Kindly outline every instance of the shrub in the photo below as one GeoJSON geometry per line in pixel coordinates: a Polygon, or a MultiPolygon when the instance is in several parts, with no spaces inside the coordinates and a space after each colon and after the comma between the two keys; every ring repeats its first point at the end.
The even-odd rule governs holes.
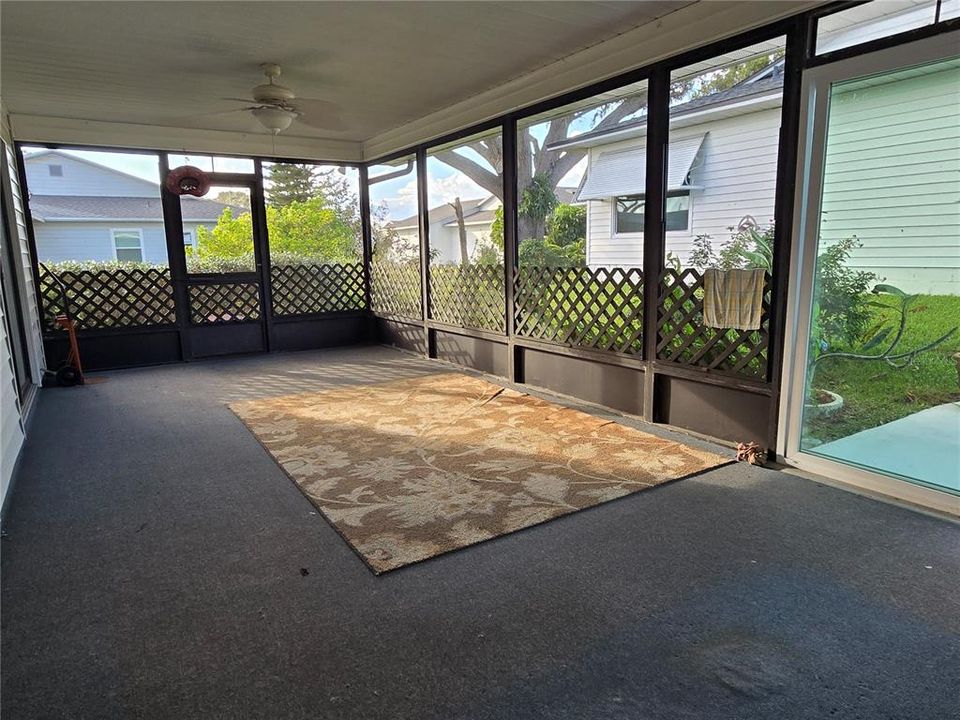
{"type": "Polygon", "coordinates": [[[586,235],[587,212],[585,207],[566,204],[560,204],[554,208],[547,220],[547,228],[545,238],[547,242],[560,247],[564,247],[578,243],[584,243],[586,235]]]}
{"type": "Polygon", "coordinates": [[[722,270],[757,268],[772,272],[773,256],[774,224],[762,229],[752,224],[742,222],[738,228],[729,228],[732,232],[731,238],[718,251],[714,251],[711,237],[707,235],[699,235],[693,240],[690,261],[692,265],[698,268],[718,268],[722,270]]]}
{"type": "Polygon", "coordinates": [[[544,239],[528,238],[520,242],[518,249],[519,266],[565,267],[570,266],[576,267],[585,265],[585,240],[581,239],[565,246],[560,246],[544,239]]]}
{"type": "Polygon", "coordinates": [[[880,278],[872,272],[850,270],[847,263],[854,249],[862,246],[855,235],[832,243],[817,258],[817,268],[814,288],[813,325],[811,336],[822,349],[838,344],[850,345],[862,336],[871,318],[871,299],[868,294],[873,283],[880,278]]]}

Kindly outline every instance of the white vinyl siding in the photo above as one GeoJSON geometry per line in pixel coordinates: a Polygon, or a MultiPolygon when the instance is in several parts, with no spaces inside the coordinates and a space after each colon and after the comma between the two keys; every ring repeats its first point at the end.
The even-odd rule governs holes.
{"type": "MultiPolygon", "coordinates": [[[[21,418],[21,412],[10,344],[11,340],[7,333],[7,325],[2,304],[0,301],[0,507],[5,497],[12,477],[14,466],[24,439],[24,433],[21,418]]],[[[4,297],[0,287],[0,298],[4,297]]]]}
{"type": "MultiPolygon", "coordinates": [[[[71,222],[50,221],[34,223],[34,230],[40,262],[51,263],[70,261],[113,261],[115,257],[110,230],[119,229],[142,229],[143,262],[166,266],[167,259],[165,229],[162,222],[147,223],[143,222],[127,223],[114,221],[92,222],[71,222]]],[[[193,238],[197,238],[197,229],[202,223],[192,223],[184,226],[184,233],[190,233],[193,238]]],[[[211,228],[215,223],[210,222],[206,225],[211,228]]]]}
{"type": "Polygon", "coordinates": [[[20,185],[16,155],[11,145],[5,144],[4,192],[9,200],[11,217],[10,227],[12,236],[10,241],[14,248],[18,266],[17,288],[21,303],[28,340],[28,347],[32,378],[41,378],[45,362],[42,348],[40,320],[30,247],[22,193],[20,185]]]}
{"type": "MultiPolygon", "coordinates": [[[[0,135],[3,139],[0,149],[2,156],[0,191],[4,196],[8,217],[7,227],[11,236],[2,239],[11,245],[14,262],[10,276],[3,276],[2,282],[12,284],[11,290],[19,296],[24,327],[27,337],[27,351],[31,377],[36,382],[42,376],[43,354],[30,254],[15,152],[8,143],[10,132],[0,116],[0,135]]],[[[4,288],[0,287],[0,507],[6,497],[12,477],[13,470],[24,440],[24,409],[21,405],[14,366],[11,343],[17,342],[17,336],[9,337],[7,322],[14,318],[6,316],[4,288]]],[[[18,328],[12,328],[12,333],[18,333],[18,328]]]]}
{"type": "Polygon", "coordinates": [[[830,110],[830,133],[827,147],[820,235],[825,243],[855,235],[864,246],[853,252],[852,263],[911,293],[956,294],[960,291],[960,67],[916,77],[903,81],[878,84],[832,95],[830,110]]]}
{"type": "MultiPolygon", "coordinates": [[[[780,108],[774,108],[688,127],[671,132],[671,143],[707,134],[690,174],[690,208],[688,230],[666,232],[666,251],[686,262],[695,236],[710,235],[716,246],[730,237],[729,227],[734,226],[745,216],[750,215],[762,226],[771,223],[773,218],[780,117],[780,108]]],[[[615,234],[613,224],[615,208],[612,197],[609,201],[589,201],[588,206],[588,264],[592,266],[642,266],[642,233],[615,234]]],[[[616,144],[622,146],[645,142],[644,137],[616,144]]],[[[598,150],[593,148],[590,161],[598,150]]]]}
{"type": "Polygon", "coordinates": [[[25,158],[25,163],[28,187],[33,195],[57,195],[115,197],[160,197],[159,181],[155,183],[119,172],[97,167],[82,160],[60,153],[51,154],[41,153],[33,157],[29,154],[25,158]],[[62,176],[51,176],[49,165],[59,165],[62,169],[62,176]]]}
{"type": "MultiPolygon", "coordinates": [[[[850,268],[869,271],[908,292],[958,294],[960,286],[960,67],[927,75],[920,82],[879,84],[857,90],[855,101],[845,102],[842,94],[834,98],[831,108],[831,143],[828,147],[821,235],[826,242],[856,235],[864,246],[854,252],[850,268]]],[[[710,235],[716,248],[731,236],[729,228],[749,214],[762,228],[773,221],[780,111],[779,107],[692,126],[671,133],[672,138],[707,133],[697,166],[691,171],[690,231],[666,233],[666,250],[686,262],[695,236],[710,235]]],[[[589,201],[587,262],[591,266],[638,266],[642,264],[642,233],[619,235],[613,233],[614,201],[589,201]]],[[[591,162],[598,151],[645,142],[640,138],[591,149],[591,162]]]]}

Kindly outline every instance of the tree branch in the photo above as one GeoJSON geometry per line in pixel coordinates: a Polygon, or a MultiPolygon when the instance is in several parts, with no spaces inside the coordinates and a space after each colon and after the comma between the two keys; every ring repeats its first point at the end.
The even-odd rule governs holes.
{"type": "Polygon", "coordinates": [[[502,200],[503,192],[503,185],[502,180],[498,174],[481,166],[477,162],[457,153],[452,150],[444,150],[433,155],[440,161],[461,172],[483,189],[502,200]]]}

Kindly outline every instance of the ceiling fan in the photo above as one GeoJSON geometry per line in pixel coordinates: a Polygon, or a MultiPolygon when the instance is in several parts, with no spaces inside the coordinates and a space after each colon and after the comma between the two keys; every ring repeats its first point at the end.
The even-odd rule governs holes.
{"type": "Polygon", "coordinates": [[[343,126],[339,116],[339,107],[332,102],[308,98],[298,98],[292,90],[276,82],[282,72],[280,65],[273,63],[262,63],[260,67],[268,81],[253,88],[251,92],[252,98],[223,98],[224,100],[249,103],[248,107],[240,108],[235,111],[249,111],[264,127],[275,135],[287,129],[295,120],[309,126],[329,130],[342,130],[343,126]]]}

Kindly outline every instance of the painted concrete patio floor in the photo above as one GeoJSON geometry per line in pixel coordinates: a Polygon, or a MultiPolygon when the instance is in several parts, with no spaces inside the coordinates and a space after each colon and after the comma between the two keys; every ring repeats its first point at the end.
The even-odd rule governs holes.
{"type": "Polygon", "coordinates": [[[960,492],[960,403],[949,403],[921,411],[898,420],[853,434],[845,438],[825,443],[809,451],[822,456],[898,475],[960,492]]]}

